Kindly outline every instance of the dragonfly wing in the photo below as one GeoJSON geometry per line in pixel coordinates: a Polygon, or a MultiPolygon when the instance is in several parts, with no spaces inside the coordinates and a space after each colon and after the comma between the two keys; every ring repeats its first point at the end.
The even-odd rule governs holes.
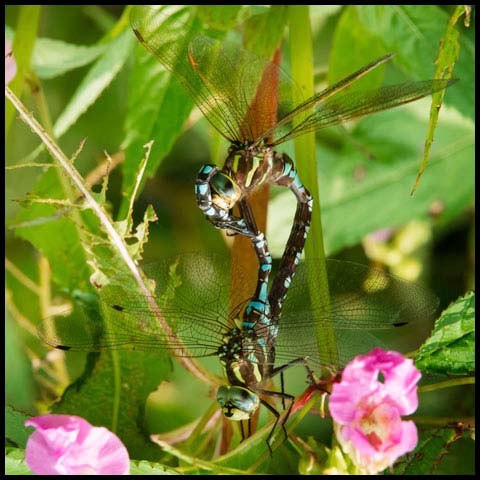
{"type": "Polygon", "coordinates": [[[196,104],[215,128],[230,141],[236,138],[235,126],[228,116],[229,108],[222,102],[230,100],[222,97],[220,92],[211,91],[209,86],[205,82],[205,76],[199,75],[200,69],[206,70],[214,65],[210,62],[205,65],[200,65],[201,59],[195,59],[189,52],[190,43],[201,38],[199,25],[194,20],[189,9],[183,7],[173,11],[171,6],[156,6],[140,5],[133,8],[131,14],[131,25],[140,42],[166,69],[172,73],[189,92],[196,104]]]}
{"type": "Polygon", "coordinates": [[[320,267],[318,260],[310,260],[299,265],[286,298],[280,320],[277,344],[277,359],[289,359],[301,356],[310,356],[313,363],[328,365],[334,361],[336,367],[342,366],[356,355],[368,351],[375,346],[385,346],[385,341],[394,343],[395,337],[405,336],[409,332],[420,330],[426,335],[438,303],[437,297],[421,286],[387,274],[381,270],[350,262],[339,261],[329,259],[326,264],[330,295],[328,300],[317,292],[312,295],[308,286],[320,267]]]}
{"type": "MultiPolygon", "coordinates": [[[[264,138],[264,133],[275,124],[280,113],[292,109],[292,90],[299,92],[299,88],[288,75],[276,64],[261,58],[231,42],[219,43],[207,37],[199,37],[191,42],[189,48],[190,57],[210,94],[212,101],[209,107],[212,112],[221,112],[225,124],[228,120],[235,126],[236,134],[235,139],[245,142],[250,142],[264,138]]],[[[212,113],[204,111],[207,117],[212,113]]]]}
{"type": "Polygon", "coordinates": [[[325,95],[330,89],[313,96],[307,101],[299,111],[306,112],[307,117],[295,126],[291,124],[285,125],[279,122],[274,138],[273,145],[279,144],[308,132],[312,132],[371,114],[396,107],[419,99],[441,90],[453,84],[456,80],[425,80],[427,81],[410,82],[402,84],[385,86],[371,90],[341,91],[333,96],[325,95]]]}
{"type": "Polygon", "coordinates": [[[143,295],[129,275],[115,276],[101,291],[101,315],[95,316],[81,312],[80,317],[56,317],[43,322],[39,329],[40,335],[45,342],[57,348],[68,350],[96,351],[116,349],[167,350],[178,356],[205,356],[215,354],[229,325],[229,318],[238,312],[229,305],[230,268],[223,257],[203,255],[185,255],[172,259],[142,267],[146,277],[151,280],[152,295],[143,295]]]}
{"type": "Polygon", "coordinates": [[[132,11],[131,18],[132,27],[139,40],[159,61],[165,68],[172,72],[189,91],[196,104],[213,126],[226,138],[231,142],[254,142],[277,121],[277,111],[291,111],[292,88],[300,91],[288,75],[273,62],[263,59],[244,49],[237,43],[232,41],[220,41],[201,34],[200,28],[184,8],[172,13],[171,7],[143,6],[135,6],[132,11]]]}
{"type": "Polygon", "coordinates": [[[152,350],[169,351],[178,356],[203,356],[215,353],[221,341],[221,329],[223,324],[201,314],[201,310],[194,312],[176,307],[162,308],[155,304],[156,298],[152,297],[148,300],[116,286],[105,286],[102,295],[101,315],[97,318],[87,315],[79,309],[74,315],[53,317],[42,322],[38,328],[39,334],[43,341],[53,347],[65,350],[79,351],[134,350],[147,351],[152,350]]]}

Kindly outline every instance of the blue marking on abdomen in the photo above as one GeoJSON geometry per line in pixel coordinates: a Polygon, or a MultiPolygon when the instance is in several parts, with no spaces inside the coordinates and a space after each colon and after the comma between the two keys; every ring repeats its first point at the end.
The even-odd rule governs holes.
{"type": "Polygon", "coordinates": [[[252,308],[254,308],[260,311],[264,311],[265,307],[265,302],[259,301],[250,301],[247,307],[246,311],[250,308],[250,311],[246,312],[249,314],[252,308]]]}
{"type": "Polygon", "coordinates": [[[264,302],[266,302],[267,298],[267,284],[268,283],[264,282],[261,287],[259,295],[259,299],[264,302]]]}
{"type": "Polygon", "coordinates": [[[286,162],[288,163],[285,163],[283,173],[284,176],[290,173],[290,172],[292,168],[292,164],[290,162],[286,162]]]}
{"type": "Polygon", "coordinates": [[[298,175],[295,175],[294,182],[297,187],[301,190],[304,190],[304,187],[301,181],[300,180],[298,175]]]}
{"type": "Polygon", "coordinates": [[[200,171],[202,173],[208,174],[212,169],[212,167],[208,165],[206,165],[202,167],[200,171]]]}

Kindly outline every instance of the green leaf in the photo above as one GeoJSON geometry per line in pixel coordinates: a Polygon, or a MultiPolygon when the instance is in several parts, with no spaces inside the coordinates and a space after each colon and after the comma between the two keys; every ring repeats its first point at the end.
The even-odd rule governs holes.
{"type": "MultiPolygon", "coordinates": [[[[438,56],[436,61],[437,67],[435,74],[435,79],[451,79],[453,68],[458,58],[460,46],[459,43],[459,33],[455,26],[458,20],[464,13],[464,6],[457,6],[455,12],[450,19],[445,34],[441,40],[438,56]]],[[[412,196],[415,191],[426,167],[428,160],[429,154],[434,138],[434,134],[438,119],[439,113],[445,93],[445,89],[432,94],[432,103],[430,113],[430,117],[429,128],[425,145],[424,154],[417,178],[414,186],[412,190],[412,196]]]]}
{"type": "MultiPolygon", "coordinates": [[[[384,55],[389,52],[381,42],[375,41],[374,35],[365,28],[359,20],[358,15],[358,10],[352,6],[348,6],[342,13],[336,27],[329,59],[328,80],[328,84],[330,85],[344,78],[359,68],[376,59],[384,55]]],[[[380,86],[383,80],[384,67],[380,66],[370,73],[364,78],[359,79],[354,85],[354,89],[361,88],[366,88],[371,89],[380,86]]]]}
{"type": "MultiPolygon", "coordinates": [[[[372,45],[380,44],[384,46],[387,51],[392,51],[398,53],[392,61],[407,74],[408,78],[416,80],[433,78],[435,69],[433,62],[437,59],[437,54],[440,42],[446,30],[450,15],[443,9],[438,6],[430,5],[382,5],[374,6],[348,7],[356,9],[359,20],[372,37],[372,45]]],[[[462,34],[460,38],[460,58],[455,67],[454,76],[460,79],[461,86],[452,87],[445,99],[445,104],[453,106],[469,118],[474,119],[474,56],[475,52],[474,43],[470,38],[465,29],[459,24],[457,27],[462,34]]],[[[363,42],[358,36],[355,41],[363,42]]]]}
{"type": "Polygon", "coordinates": [[[420,433],[420,437],[416,449],[396,463],[394,467],[394,474],[401,475],[431,475],[435,474],[439,464],[444,456],[448,454],[451,444],[463,436],[453,428],[444,428],[442,429],[429,429],[420,433]]]}
{"type": "MultiPolygon", "coordinates": [[[[95,60],[98,56],[104,52],[109,45],[105,43],[89,46],[71,44],[59,40],[47,38],[38,38],[35,43],[31,60],[32,68],[39,78],[46,79],[54,78],[74,69],[88,64],[95,60]]],[[[11,43],[15,35],[13,29],[5,25],[5,36],[11,43]]]]}
{"type": "Polygon", "coordinates": [[[45,38],[38,38],[33,52],[32,67],[39,77],[43,79],[49,79],[54,78],[74,69],[87,65],[96,59],[110,46],[107,44],[99,44],[91,46],[76,45],[53,39],[45,38]]]}
{"type": "Polygon", "coordinates": [[[197,9],[199,20],[208,28],[226,31],[232,29],[236,26],[237,19],[241,10],[244,7],[240,5],[214,5],[212,6],[203,6],[197,9]]]}
{"type": "MultiPolygon", "coordinates": [[[[27,202],[16,218],[14,226],[17,235],[33,244],[49,261],[52,272],[52,278],[59,285],[70,290],[79,289],[88,291],[91,287],[88,282],[90,271],[86,262],[86,256],[80,240],[80,236],[76,226],[66,215],[68,208],[60,210],[54,205],[33,202],[27,202]]],[[[48,199],[65,197],[58,181],[58,170],[52,167],[42,176],[32,192],[30,198],[48,199]]]]}
{"type": "MultiPolygon", "coordinates": [[[[452,112],[442,111],[430,162],[414,199],[409,194],[416,175],[426,129],[426,119],[422,118],[428,110],[421,101],[409,106],[385,112],[363,119],[348,137],[351,141],[338,150],[317,145],[317,155],[325,246],[327,255],[359,243],[366,234],[387,227],[399,227],[413,219],[427,220],[431,218],[429,212],[432,205],[439,202],[442,210],[436,221],[445,225],[474,203],[474,146],[473,125],[452,112]]],[[[268,236],[272,255],[279,256],[285,245],[296,205],[292,193],[285,191],[274,198],[269,208],[268,225],[268,236]]]]}
{"type": "Polygon", "coordinates": [[[6,405],[5,410],[5,435],[8,440],[15,443],[19,447],[25,448],[28,438],[31,432],[27,431],[26,427],[24,425],[25,421],[31,417],[25,413],[17,411],[10,406],[6,405]]]}
{"type": "MultiPolygon", "coordinates": [[[[128,106],[125,128],[127,135],[122,145],[125,150],[125,160],[123,164],[123,192],[126,197],[130,196],[134,187],[139,163],[143,153],[143,145],[153,139],[154,143],[144,176],[143,182],[154,175],[158,167],[170,150],[183,129],[184,124],[193,106],[193,101],[186,91],[163,68],[153,56],[139,44],[135,51],[135,63],[130,74],[130,82],[128,106]]],[[[120,219],[125,214],[128,204],[124,201],[120,215],[120,219]]]]}
{"type": "MultiPolygon", "coordinates": [[[[36,203],[32,201],[26,203],[17,216],[14,226],[17,235],[33,244],[49,261],[52,272],[52,278],[59,285],[70,290],[79,289],[88,291],[91,287],[88,282],[90,271],[86,262],[85,253],[80,241],[80,236],[76,226],[70,219],[65,217],[69,208],[59,209],[53,204],[36,203]]],[[[58,181],[58,170],[52,167],[42,176],[30,195],[30,199],[37,198],[41,199],[64,198],[64,193],[58,181]]]]}
{"type": "Polygon", "coordinates": [[[52,413],[62,413],[81,416],[95,426],[103,426],[115,432],[126,446],[132,458],[155,460],[159,454],[158,448],[150,442],[144,423],[145,405],[147,397],[162,381],[170,370],[170,362],[167,356],[151,353],[126,351],[101,354],[89,354],[84,374],[66,390],[60,402],[55,404],[52,408],[52,413]],[[115,359],[118,354],[118,365],[115,359]]]}
{"type": "Polygon", "coordinates": [[[246,20],[244,28],[244,45],[246,49],[254,52],[258,55],[267,59],[271,59],[276,49],[280,46],[288,17],[288,10],[286,5],[271,5],[267,11],[252,15],[246,20]],[[266,36],[265,32],[270,32],[266,36]]]}
{"type": "Polygon", "coordinates": [[[145,211],[143,221],[137,225],[135,233],[133,235],[136,241],[132,244],[129,244],[128,247],[130,255],[134,258],[141,258],[143,253],[144,248],[148,242],[149,234],[149,224],[158,220],[157,216],[152,206],[153,205],[148,205],[145,211]]]}
{"type": "Polygon", "coordinates": [[[138,461],[134,460],[130,462],[130,475],[181,475],[176,470],[171,467],[163,465],[158,463],[143,461],[138,461]]]}
{"type": "Polygon", "coordinates": [[[449,375],[473,375],[475,370],[475,294],[472,291],[449,306],[436,322],[432,334],[420,348],[416,356],[415,365],[421,370],[427,373],[449,375]]]}
{"type": "Polygon", "coordinates": [[[33,475],[33,474],[26,464],[25,459],[25,453],[23,449],[7,447],[6,449],[5,464],[5,474],[8,475],[33,475]]]}
{"type": "Polygon", "coordinates": [[[56,138],[61,137],[95,101],[113,80],[125,63],[130,54],[135,42],[135,38],[129,30],[127,30],[110,42],[102,55],[92,67],[84,78],[71,99],[54,125],[54,134],[56,138]]]}
{"type": "MultiPolygon", "coordinates": [[[[6,402],[18,409],[31,409],[35,402],[37,393],[34,385],[35,383],[31,366],[31,359],[29,358],[24,345],[24,333],[16,320],[13,311],[15,301],[19,305],[23,302],[27,302],[31,307],[31,297],[28,296],[23,289],[17,289],[8,274],[6,280],[7,285],[5,299],[6,297],[5,312],[5,396],[6,402]]],[[[5,420],[8,428],[8,420],[6,415],[5,420]]]]}

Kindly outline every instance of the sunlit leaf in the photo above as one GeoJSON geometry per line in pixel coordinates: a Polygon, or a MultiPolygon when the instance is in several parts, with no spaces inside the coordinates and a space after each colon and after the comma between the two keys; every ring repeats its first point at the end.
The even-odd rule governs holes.
{"type": "MultiPolygon", "coordinates": [[[[438,56],[436,60],[437,68],[435,74],[435,79],[452,79],[453,69],[458,58],[460,47],[459,40],[460,36],[455,24],[465,12],[465,6],[457,6],[457,7],[448,24],[445,34],[441,40],[438,56]]],[[[430,112],[430,120],[429,125],[422,162],[414,185],[412,191],[412,196],[415,191],[424,172],[427,164],[436,126],[438,122],[438,117],[445,93],[445,89],[432,94],[432,104],[430,112]]]]}
{"type": "Polygon", "coordinates": [[[5,475],[34,475],[28,467],[25,461],[25,453],[23,449],[7,447],[6,449],[5,464],[5,475]]]}
{"type": "Polygon", "coordinates": [[[472,292],[459,299],[445,310],[437,321],[430,337],[420,348],[416,357],[415,364],[421,370],[427,373],[450,375],[472,375],[475,371],[475,294],[472,292]]]}
{"type": "Polygon", "coordinates": [[[135,40],[130,31],[126,31],[120,35],[109,43],[108,47],[88,72],[60,116],[57,120],[54,126],[54,133],[57,138],[63,135],[94,102],[111,83],[125,63],[134,45],[135,40]]]}

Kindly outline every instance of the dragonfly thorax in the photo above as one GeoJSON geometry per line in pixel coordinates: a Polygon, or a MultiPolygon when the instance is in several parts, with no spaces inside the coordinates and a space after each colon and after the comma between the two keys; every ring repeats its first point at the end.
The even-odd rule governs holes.
{"type": "Polygon", "coordinates": [[[263,381],[265,377],[264,367],[265,353],[265,342],[258,338],[254,331],[250,329],[246,329],[232,328],[223,338],[223,343],[218,352],[219,359],[224,369],[227,378],[230,384],[245,387],[251,387],[263,381]]]}
{"type": "Polygon", "coordinates": [[[229,178],[236,187],[242,193],[237,200],[268,180],[271,172],[273,159],[273,153],[271,149],[267,147],[258,148],[254,146],[231,148],[220,173],[229,178]]]}

